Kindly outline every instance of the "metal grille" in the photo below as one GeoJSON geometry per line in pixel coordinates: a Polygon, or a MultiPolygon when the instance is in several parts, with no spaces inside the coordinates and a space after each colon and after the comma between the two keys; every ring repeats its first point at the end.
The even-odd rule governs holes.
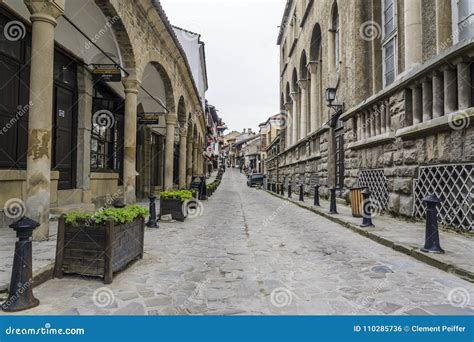
{"type": "Polygon", "coordinates": [[[428,194],[434,194],[440,199],[441,203],[439,207],[438,217],[440,223],[461,229],[467,231],[472,231],[474,223],[474,164],[458,164],[454,165],[448,165],[424,167],[420,167],[418,179],[414,181],[414,217],[425,218],[425,207],[423,200],[428,194]]]}
{"type": "Polygon", "coordinates": [[[388,186],[388,181],[384,174],[383,169],[372,169],[368,170],[361,170],[358,175],[358,187],[367,187],[372,193],[371,197],[373,201],[372,200],[372,204],[379,209],[386,210],[388,206],[389,197],[388,186]]]}

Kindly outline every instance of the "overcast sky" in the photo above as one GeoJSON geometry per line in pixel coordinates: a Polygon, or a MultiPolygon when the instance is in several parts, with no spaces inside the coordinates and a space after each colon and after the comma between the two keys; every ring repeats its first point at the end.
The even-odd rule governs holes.
{"type": "Polygon", "coordinates": [[[215,105],[219,113],[230,129],[240,131],[244,128],[258,129],[258,124],[279,111],[279,52],[276,42],[286,0],[160,0],[172,24],[201,34],[206,46],[206,53],[209,87],[207,98],[210,104],[215,105]]]}

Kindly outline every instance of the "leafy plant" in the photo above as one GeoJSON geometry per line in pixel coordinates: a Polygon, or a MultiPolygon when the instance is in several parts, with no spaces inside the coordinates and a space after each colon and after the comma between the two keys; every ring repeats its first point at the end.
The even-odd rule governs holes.
{"type": "Polygon", "coordinates": [[[160,193],[161,198],[166,199],[178,199],[182,202],[184,202],[192,199],[193,197],[193,192],[189,190],[183,190],[177,190],[165,191],[160,193]]]}
{"type": "Polygon", "coordinates": [[[115,223],[120,224],[130,223],[134,221],[139,218],[148,216],[150,212],[146,208],[136,205],[131,205],[124,208],[105,208],[98,211],[94,213],[72,212],[65,215],[65,223],[71,225],[75,225],[84,222],[88,222],[89,224],[104,225],[108,218],[111,217],[115,223]]]}

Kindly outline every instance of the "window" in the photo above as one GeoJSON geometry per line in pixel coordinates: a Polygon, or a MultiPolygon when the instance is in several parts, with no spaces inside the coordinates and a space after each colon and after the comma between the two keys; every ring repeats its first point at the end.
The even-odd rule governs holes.
{"type": "Polygon", "coordinates": [[[455,26],[454,29],[455,34],[454,35],[455,39],[457,39],[456,43],[463,40],[472,38],[474,35],[474,24],[473,26],[474,18],[474,2],[471,0],[454,0],[456,3],[456,8],[453,12],[454,19],[453,22],[455,26]]]}
{"type": "Polygon", "coordinates": [[[383,55],[383,82],[384,88],[394,82],[396,74],[397,56],[397,46],[396,42],[397,34],[396,11],[396,0],[383,0],[382,13],[383,35],[382,39],[383,55]]]}
{"type": "Polygon", "coordinates": [[[332,68],[332,70],[338,73],[340,68],[340,24],[337,4],[335,1],[332,13],[332,17],[330,33],[331,35],[331,44],[329,45],[330,51],[332,55],[333,60],[330,60],[330,65],[332,68]]]}
{"type": "Polygon", "coordinates": [[[123,105],[124,103],[123,99],[106,88],[96,85],[94,89],[91,142],[91,169],[97,171],[111,171],[122,172],[123,147],[123,137],[124,131],[123,123],[124,109],[123,105]],[[101,111],[110,113],[114,116],[110,118],[108,114],[102,116],[93,115],[101,111]]]}

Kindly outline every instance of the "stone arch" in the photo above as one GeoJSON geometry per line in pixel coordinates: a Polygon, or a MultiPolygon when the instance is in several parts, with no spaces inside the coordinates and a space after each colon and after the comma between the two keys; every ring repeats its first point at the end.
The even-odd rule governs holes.
{"type": "Polygon", "coordinates": [[[316,23],[313,29],[311,38],[310,49],[310,61],[314,62],[316,61],[320,61],[321,59],[321,45],[322,37],[321,28],[319,23],[316,23]]]}
{"type": "Polygon", "coordinates": [[[108,21],[114,33],[117,43],[117,44],[121,54],[121,61],[125,69],[132,75],[135,73],[136,63],[135,55],[131,41],[131,40],[119,14],[110,0],[95,0],[96,4],[102,12],[107,18],[112,18],[108,21]]]}
{"type": "Polygon", "coordinates": [[[177,108],[177,115],[178,121],[181,127],[185,127],[184,126],[186,123],[187,119],[186,110],[186,106],[185,101],[183,96],[182,95],[179,99],[179,100],[177,108]]]}

